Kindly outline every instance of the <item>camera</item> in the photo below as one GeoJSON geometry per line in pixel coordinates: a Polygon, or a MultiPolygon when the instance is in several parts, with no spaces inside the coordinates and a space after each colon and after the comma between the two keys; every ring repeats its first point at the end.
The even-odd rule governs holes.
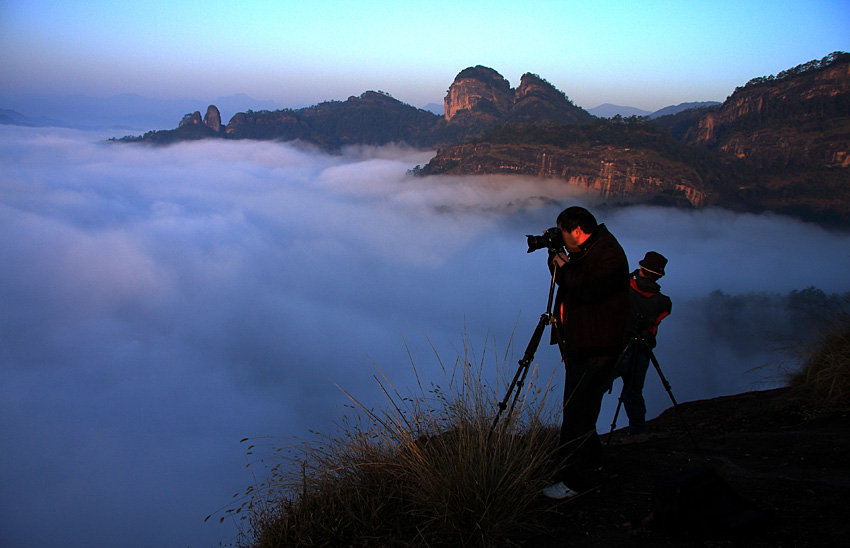
{"type": "Polygon", "coordinates": [[[527,253],[530,253],[539,249],[546,248],[553,251],[561,251],[565,244],[561,230],[557,227],[552,227],[545,231],[542,236],[527,235],[528,248],[527,253]]]}

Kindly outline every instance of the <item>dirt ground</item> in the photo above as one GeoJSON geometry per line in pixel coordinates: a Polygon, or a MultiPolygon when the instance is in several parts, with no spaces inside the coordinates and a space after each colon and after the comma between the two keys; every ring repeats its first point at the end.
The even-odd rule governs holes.
{"type": "Polygon", "coordinates": [[[678,404],[679,414],[672,408],[647,424],[652,438],[641,444],[623,444],[624,430],[615,431],[606,450],[600,487],[568,501],[554,503],[541,496],[540,524],[545,533],[524,539],[518,544],[531,548],[590,547],[649,547],[674,548],[695,547],[804,548],[850,546],[850,412],[817,409],[789,402],[785,388],[678,404]]]}

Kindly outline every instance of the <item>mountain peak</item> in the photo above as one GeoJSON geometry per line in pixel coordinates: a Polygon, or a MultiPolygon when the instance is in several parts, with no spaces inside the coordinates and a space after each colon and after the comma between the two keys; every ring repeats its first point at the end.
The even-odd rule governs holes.
{"type": "Polygon", "coordinates": [[[445,120],[450,121],[461,111],[471,112],[475,109],[478,113],[478,117],[485,118],[489,121],[494,121],[506,115],[511,109],[513,102],[513,94],[509,83],[501,74],[490,68],[479,65],[465,69],[458,74],[450,87],[444,100],[445,109],[445,120]]]}
{"type": "Polygon", "coordinates": [[[461,71],[456,77],[445,98],[445,120],[451,123],[484,127],[507,121],[554,121],[566,123],[572,123],[592,120],[591,115],[571,102],[566,95],[540,76],[532,73],[525,73],[522,77],[519,87],[515,90],[511,88],[509,82],[495,70],[478,65],[461,71]]]}
{"type": "Polygon", "coordinates": [[[612,118],[618,115],[623,117],[638,116],[647,116],[653,113],[648,111],[634,107],[617,105],[609,103],[605,103],[590,109],[589,112],[595,116],[603,118],[612,118]]]}
{"type": "Polygon", "coordinates": [[[591,121],[593,117],[587,112],[573,104],[565,94],[556,88],[550,83],[536,74],[527,73],[522,76],[520,86],[516,89],[513,108],[508,121],[536,121],[547,120],[562,123],[578,123],[591,121]]]}

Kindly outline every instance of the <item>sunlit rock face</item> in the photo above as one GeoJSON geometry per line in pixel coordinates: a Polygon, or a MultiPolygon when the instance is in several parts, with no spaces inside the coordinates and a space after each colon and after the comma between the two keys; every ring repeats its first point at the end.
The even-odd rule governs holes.
{"type": "Polygon", "coordinates": [[[756,79],[735,91],[718,110],[705,114],[696,125],[686,132],[683,140],[689,144],[716,148],[760,168],[779,169],[789,166],[816,165],[823,167],[850,167],[850,132],[846,106],[850,100],[850,62],[836,62],[824,69],[775,80],[771,78],[756,79]]]}
{"type": "Polygon", "coordinates": [[[512,122],[532,122],[549,121],[563,123],[578,123],[591,121],[594,117],[586,111],[574,105],[565,94],[544,79],[534,74],[527,73],[522,76],[520,84],[515,90],[511,88],[509,82],[496,71],[479,65],[465,69],[458,74],[448,91],[444,100],[445,120],[454,125],[483,127],[497,123],[512,122]]]}
{"type": "Polygon", "coordinates": [[[490,118],[503,118],[510,112],[514,101],[514,93],[508,81],[495,70],[480,65],[465,69],[458,74],[449,89],[444,101],[445,119],[450,122],[460,111],[476,112],[477,117],[490,118]]]}
{"type": "Polygon", "coordinates": [[[459,145],[440,151],[423,170],[424,174],[478,175],[485,174],[507,174],[560,179],[570,184],[598,192],[603,198],[625,202],[658,201],[688,207],[702,207],[711,196],[703,179],[693,167],[664,158],[655,151],[644,149],[625,149],[610,146],[582,147],[547,147],[486,143],[459,145]]]}

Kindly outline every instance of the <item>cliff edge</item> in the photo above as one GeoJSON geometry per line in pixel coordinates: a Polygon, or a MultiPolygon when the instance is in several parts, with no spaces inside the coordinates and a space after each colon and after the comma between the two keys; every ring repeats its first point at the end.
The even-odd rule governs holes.
{"type": "Polygon", "coordinates": [[[625,432],[616,430],[604,456],[604,478],[598,489],[560,504],[541,499],[541,524],[547,532],[528,540],[527,545],[537,548],[560,548],[566,546],[581,548],[644,546],[667,548],[704,548],[710,546],[761,548],[801,548],[845,545],[850,531],[850,523],[846,518],[846,493],[850,483],[850,417],[847,410],[819,409],[790,401],[787,387],[679,404],[680,416],[673,407],[647,423],[651,439],[643,444],[623,444],[625,432]],[[683,495],[681,509],[700,509],[694,516],[682,511],[677,522],[662,521],[659,484],[672,475],[699,469],[714,471],[721,483],[687,484],[685,488],[699,495],[689,500],[683,495]],[[697,444],[693,444],[683,424],[687,424],[697,444]]]}

